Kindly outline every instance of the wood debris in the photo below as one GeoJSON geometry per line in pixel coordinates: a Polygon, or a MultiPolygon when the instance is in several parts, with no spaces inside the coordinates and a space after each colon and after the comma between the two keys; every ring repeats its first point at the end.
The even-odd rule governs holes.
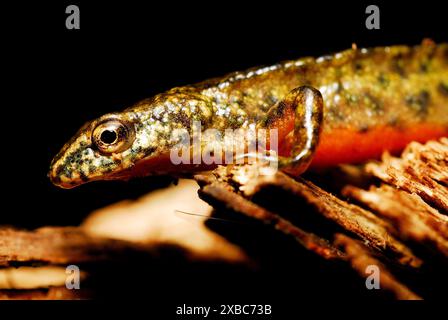
{"type": "Polygon", "coordinates": [[[236,268],[250,268],[249,259],[240,248],[207,228],[204,224],[212,208],[197,197],[198,184],[192,180],[181,180],[178,186],[173,186],[153,192],[136,200],[119,202],[91,213],[80,227],[45,227],[34,230],[23,230],[10,227],[0,227],[0,299],[77,299],[112,296],[117,289],[138,294],[138,287],[143,286],[151,287],[163,281],[163,277],[154,278],[147,275],[149,270],[157,274],[157,269],[173,273],[171,281],[179,283],[193,273],[204,269],[225,268],[232,270],[236,268]],[[86,278],[82,280],[81,290],[69,290],[65,288],[66,267],[70,265],[77,265],[86,278]],[[175,209],[196,213],[202,216],[192,217],[175,209]]]}
{"type": "Polygon", "coordinates": [[[411,193],[419,195],[422,199],[431,204],[447,215],[448,211],[448,138],[443,138],[438,142],[432,141],[424,145],[414,142],[409,145],[403,153],[401,158],[396,158],[385,153],[381,163],[372,162],[366,166],[366,170],[386,183],[411,193]]]}
{"type": "MultiPolygon", "coordinates": [[[[216,205],[223,204],[229,209],[242,213],[250,217],[270,223],[276,228],[287,234],[292,235],[299,242],[308,249],[313,251],[318,254],[327,259],[343,258],[343,254],[339,250],[334,247],[327,241],[301,229],[285,219],[257,205],[238,194],[229,190],[229,186],[221,182],[216,182],[206,185],[201,191],[202,196],[216,205]]],[[[200,181],[204,182],[206,178],[197,176],[197,179],[203,179],[200,181]]]]}
{"type": "Polygon", "coordinates": [[[362,174],[356,170],[347,171],[354,174],[354,178],[347,176],[345,180],[357,181],[362,176],[380,179],[367,190],[358,186],[346,185],[336,192],[339,197],[324,190],[311,181],[300,178],[294,180],[281,172],[265,175],[260,174],[259,165],[232,167],[221,167],[214,171],[212,176],[200,175],[196,178],[202,186],[200,196],[221,211],[230,210],[260,220],[286,234],[293,234],[301,245],[323,257],[345,261],[361,275],[365,275],[365,266],[369,263],[377,264],[381,270],[382,292],[389,292],[399,299],[414,299],[437,296],[436,291],[430,291],[429,286],[442,287],[448,283],[443,271],[448,263],[448,187],[448,139],[444,138],[439,141],[431,141],[424,145],[412,142],[399,158],[385,154],[381,162],[370,162],[363,167],[362,174]],[[331,252],[337,254],[322,254],[322,252],[331,252]],[[407,285],[408,280],[413,287],[407,285]]]}
{"type": "Polygon", "coordinates": [[[32,231],[18,230],[11,228],[6,228],[0,229],[0,266],[5,267],[25,265],[38,265],[49,264],[60,265],[74,263],[86,263],[94,261],[107,261],[112,260],[117,257],[122,253],[131,250],[139,250],[138,246],[133,245],[125,242],[103,238],[91,236],[78,227],[46,227],[32,231]]]}
{"type": "MultiPolygon", "coordinates": [[[[123,202],[95,212],[79,227],[45,227],[34,231],[20,230],[9,227],[0,228],[0,274],[3,278],[0,299],[74,299],[108,295],[118,288],[130,293],[129,285],[134,288],[158,286],[160,296],[172,297],[174,285],[179,296],[186,296],[203,274],[241,274],[240,280],[253,277],[249,289],[259,284],[263,289],[267,282],[281,290],[299,275],[301,289],[308,280],[307,296],[315,283],[317,297],[328,291],[331,297],[341,289],[326,287],[330,279],[336,285],[354,284],[353,296],[364,295],[405,299],[438,298],[448,285],[446,274],[448,263],[448,138],[424,144],[411,143],[399,158],[385,154],[381,162],[371,162],[361,166],[344,166],[331,172],[294,179],[280,172],[269,174],[256,165],[218,167],[214,172],[194,177],[200,186],[198,193],[212,208],[195,197],[197,186],[180,181],[182,189],[172,187],[133,201],[123,202]],[[67,290],[61,283],[60,270],[70,264],[80,264],[86,278],[85,289],[80,291],[67,290]],[[381,290],[366,290],[366,268],[373,265],[379,267],[381,290]],[[47,282],[36,275],[49,268],[58,268],[58,276],[48,277],[47,282]],[[145,278],[149,265],[153,273],[162,272],[170,274],[169,280],[159,277],[145,278]],[[228,228],[214,229],[212,221],[231,221],[228,228]],[[276,269],[263,273],[266,261],[276,269]],[[200,215],[202,219],[188,220],[188,213],[200,215]],[[251,229],[237,229],[238,223],[250,225],[251,229]],[[174,209],[185,210],[186,214],[175,216],[174,209]],[[178,283],[188,283],[183,292],[178,283]],[[319,283],[317,275],[326,277],[319,283]],[[228,234],[229,230],[236,232],[236,236],[228,234]],[[24,283],[23,276],[32,282],[24,283]],[[282,240],[273,239],[277,234],[282,240]]],[[[213,282],[203,281],[209,287],[200,287],[206,293],[216,286],[234,288],[226,277],[214,277],[213,282]]]]}
{"type": "Polygon", "coordinates": [[[381,262],[372,255],[367,248],[367,247],[350,237],[341,234],[337,234],[335,240],[335,244],[343,247],[346,254],[347,258],[354,270],[358,272],[361,277],[365,277],[366,273],[366,269],[370,266],[377,266],[381,271],[379,274],[380,278],[379,282],[383,290],[389,291],[395,295],[395,298],[403,300],[422,300],[419,296],[413,292],[394,277],[381,262]]]}

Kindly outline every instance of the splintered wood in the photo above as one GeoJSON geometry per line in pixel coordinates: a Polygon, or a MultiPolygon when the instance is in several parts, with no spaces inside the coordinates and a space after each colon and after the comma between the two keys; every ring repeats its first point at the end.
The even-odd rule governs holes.
{"type": "Polygon", "coordinates": [[[337,296],[341,287],[358,285],[352,296],[369,292],[368,297],[404,299],[438,299],[448,286],[447,268],[448,261],[448,138],[424,144],[411,143],[399,158],[385,154],[381,161],[368,163],[362,166],[342,166],[332,171],[294,179],[280,172],[272,172],[256,165],[218,167],[214,172],[195,176],[196,181],[181,180],[179,185],[156,191],[137,199],[117,203],[90,214],[82,225],[77,227],[46,227],[32,231],[6,227],[0,228],[0,299],[72,299],[111,296],[118,287],[128,294],[140,287],[156,287],[168,296],[174,294],[167,281],[184,297],[205,271],[214,276],[213,282],[204,278],[202,291],[207,292],[229,284],[227,278],[215,274],[242,274],[237,283],[251,277],[264,284],[271,279],[281,292],[285,284],[302,288],[302,282],[289,283],[298,277],[310,280],[305,294],[318,287],[317,298],[333,287],[326,280],[339,284],[333,292],[337,296]],[[67,265],[81,266],[83,282],[81,290],[68,290],[65,285],[67,265]],[[213,221],[231,221],[227,228],[213,228],[213,221]],[[318,285],[316,275],[329,275],[318,285]],[[238,225],[251,225],[250,229],[238,229],[238,225]],[[178,283],[188,282],[183,292],[178,283]],[[145,277],[150,269],[157,276],[145,277]],[[158,275],[169,274],[167,278],[158,275]]]}
{"type": "Polygon", "coordinates": [[[136,286],[152,286],[156,280],[145,275],[150,271],[160,267],[167,271],[167,265],[172,265],[174,270],[168,271],[181,277],[204,266],[210,270],[221,265],[230,266],[237,264],[246,265],[248,258],[240,248],[206,227],[204,223],[212,209],[209,205],[197,197],[198,184],[192,180],[181,180],[177,186],[172,186],[152,192],[137,199],[119,202],[92,212],[80,227],[45,227],[34,230],[21,230],[11,227],[0,227],[0,299],[73,299],[103,297],[121,289],[129,296],[129,292],[138,292],[136,286]],[[82,281],[81,290],[67,290],[66,285],[67,274],[66,269],[70,264],[80,267],[82,281]],[[199,217],[191,217],[177,210],[196,213],[199,217]],[[185,265],[177,270],[180,263],[185,265]]]}
{"type": "MultiPolygon", "coordinates": [[[[398,299],[417,299],[434,296],[437,290],[428,291],[428,287],[444,289],[448,282],[444,271],[448,263],[448,138],[443,138],[439,141],[431,141],[424,145],[412,142],[399,158],[385,154],[381,162],[372,162],[363,166],[363,174],[377,178],[377,183],[366,190],[357,186],[347,185],[331,194],[310,181],[300,178],[295,180],[280,172],[262,176],[257,165],[248,166],[220,167],[210,175],[199,175],[195,178],[201,184],[200,196],[214,206],[218,212],[232,211],[271,225],[281,232],[291,235],[305,248],[324,258],[344,261],[363,277],[367,277],[366,267],[376,265],[380,271],[381,291],[393,294],[398,299]],[[414,276],[420,280],[415,282],[414,276]]],[[[357,176],[345,178],[346,182],[359,180],[359,170],[352,170],[357,176]]]]}

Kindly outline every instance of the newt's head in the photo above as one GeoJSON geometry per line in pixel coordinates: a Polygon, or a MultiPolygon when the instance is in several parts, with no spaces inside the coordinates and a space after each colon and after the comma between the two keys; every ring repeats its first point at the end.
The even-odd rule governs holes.
{"type": "Polygon", "coordinates": [[[78,132],[62,149],[55,157],[51,163],[48,175],[53,184],[65,188],[71,188],[90,181],[101,180],[127,179],[134,176],[142,176],[173,172],[177,172],[180,168],[170,161],[170,148],[180,142],[171,134],[178,129],[190,131],[192,120],[207,122],[211,116],[211,109],[208,100],[197,94],[172,89],[168,92],[143,101],[122,112],[107,114],[84,125],[78,132]]]}

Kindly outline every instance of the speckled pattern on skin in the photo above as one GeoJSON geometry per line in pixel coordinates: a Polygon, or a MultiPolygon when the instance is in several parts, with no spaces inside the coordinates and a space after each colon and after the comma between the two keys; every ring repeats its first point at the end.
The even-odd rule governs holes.
{"type": "Polygon", "coordinates": [[[331,133],[335,128],[350,128],[363,133],[380,124],[403,128],[422,122],[448,127],[448,43],[437,44],[425,39],[420,46],[411,47],[403,46],[380,47],[371,49],[354,48],[329,56],[288,61],[271,66],[255,68],[209,80],[193,85],[175,88],[140,102],[121,112],[107,114],[83,126],[75,136],[65,145],[52,162],[49,175],[54,184],[68,188],[93,180],[119,179],[129,175],[136,163],[143,159],[156,158],[167,154],[174,143],[169,138],[176,127],[191,130],[192,120],[200,121],[203,129],[212,128],[223,130],[227,128],[245,128],[251,124],[265,122],[269,109],[284,98],[293,89],[307,84],[319,90],[323,96],[324,106],[323,132],[331,133]],[[110,119],[116,119],[130,124],[134,135],[127,149],[114,153],[104,153],[95,145],[92,136],[98,124],[110,119]]]}

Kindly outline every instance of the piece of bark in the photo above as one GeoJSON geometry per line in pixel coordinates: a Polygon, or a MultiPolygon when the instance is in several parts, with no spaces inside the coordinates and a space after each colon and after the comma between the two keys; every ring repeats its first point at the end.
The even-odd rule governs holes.
{"type": "Polygon", "coordinates": [[[448,172],[446,169],[448,165],[448,138],[442,138],[438,141],[430,141],[425,144],[422,144],[415,142],[410,143],[403,152],[401,159],[408,166],[412,166],[420,176],[427,176],[446,185],[448,184],[448,172]]]}
{"type": "MultiPolygon", "coordinates": [[[[448,201],[448,139],[444,138],[439,141],[431,141],[425,144],[411,143],[399,158],[384,154],[381,162],[373,161],[364,166],[364,174],[361,167],[351,167],[347,173],[339,169],[339,173],[348,175],[339,186],[331,181],[325,183],[325,176],[308,175],[325,186],[331,186],[334,193],[355,200],[358,205],[342,200],[308,180],[301,178],[293,179],[284,174],[258,164],[235,166],[218,167],[212,175],[195,177],[202,187],[200,192],[208,195],[210,203],[219,199],[220,203],[216,207],[223,207],[252,216],[268,223],[272,222],[272,215],[277,215],[290,223],[289,228],[296,228],[302,232],[314,234],[313,229],[302,228],[303,220],[289,220],[288,216],[294,211],[294,202],[289,201],[297,199],[297,209],[296,216],[311,212],[333,222],[342,228],[346,235],[329,234],[329,237],[316,233],[320,239],[328,240],[332,247],[339,245],[347,256],[340,260],[350,262],[352,266],[361,276],[365,276],[365,267],[370,264],[381,265],[382,275],[381,281],[383,290],[391,292],[399,299],[420,299],[411,288],[430,296],[434,294],[430,288],[440,287],[438,282],[432,286],[425,282],[438,281],[437,272],[442,272],[448,255],[448,217],[446,213],[448,201]],[[383,181],[382,186],[366,185],[364,179],[370,183],[376,183],[375,177],[383,181]],[[355,235],[365,242],[363,244],[347,235],[355,235]],[[432,259],[436,252],[441,259],[432,259]],[[357,187],[346,184],[355,183],[357,187]],[[303,206],[304,200],[309,208],[303,206]],[[287,198],[286,204],[281,203],[287,198]],[[401,273],[401,277],[395,277],[401,273]]],[[[312,224],[305,227],[320,228],[312,224]]]]}
{"type": "Polygon", "coordinates": [[[98,237],[92,237],[79,227],[46,227],[32,231],[18,230],[11,228],[0,228],[0,266],[4,267],[20,265],[45,264],[56,264],[61,265],[102,261],[112,259],[126,252],[140,250],[146,250],[140,246],[128,242],[98,237]]]}
{"type": "Polygon", "coordinates": [[[379,215],[391,221],[395,225],[398,237],[405,239],[411,239],[415,242],[420,243],[424,243],[431,246],[438,252],[448,257],[448,224],[445,216],[441,215],[437,210],[431,207],[422,200],[419,196],[402,191],[386,185],[379,187],[372,186],[368,191],[354,187],[349,186],[344,189],[343,193],[367,205],[379,215]]]}
{"type": "Polygon", "coordinates": [[[358,273],[363,278],[367,276],[366,271],[369,266],[375,266],[379,268],[379,281],[381,290],[393,293],[397,299],[404,300],[421,300],[421,297],[416,294],[398,280],[391,273],[379,260],[374,257],[367,247],[364,246],[357,241],[351,238],[341,234],[337,234],[335,238],[335,244],[341,246],[346,254],[351,265],[358,273]]]}
{"type": "Polygon", "coordinates": [[[194,181],[180,180],[178,187],[173,186],[153,192],[138,199],[120,202],[93,212],[80,227],[46,227],[31,231],[8,228],[0,228],[0,266],[43,264],[57,264],[62,265],[117,260],[132,254],[147,256],[157,256],[160,249],[168,246],[175,248],[189,259],[196,260],[219,260],[237,263],[248,263],[248,258],[241,249],[207,228],[204,223],[213,209],[197,197],[198,186],[194,181]],[[195,217],[188,216],[189,212],[205,216],[195,217]]]}
{"type": "MultiPolygon", "coordinates": [[[[341,200],[310,182],[300,178],[295,180],[281,172],[273,172],[273,174],[259,175],[259,168],[255,165],[251,166],[234,167],[230,169],[221,167],[214,171],[219,181],[226,182],[228,191],[233,186],[238,190],[247,198],[251,198],[265,188],[270,187],[278,188],[284,192],[290,193],[295,197],[306,200],[307,203],[314,208],[316,214],[320,214],[325,218],[330,220],[339,225],[346,230],[357,235],[372,246],[380,250],[388,251],[395,256],[398,262],[408,266],[417,267],[421,265],[421,260],[413,254],[409,248],[393,237],[389,231],[392,227],[385,221],[379,218],[372,213],[357,206],[341,200]]],[[[296,214],[300,214],[299,210],[296,214]]]]}
{"type": "Polygon", "coordinates": [[[393,157],[386,153],[383,156],[381,163],[373,162],[366,165],[366,171],[387,183],[408,192],[417,194],[424,200],[430,204],[435,206],[444,213],[448,213],[448,138],[442,138],[439,142],[434,141],[428,142],[425,146],[415,142],[407,147],[400,158],[393,157]]]}
{"type": "MultiPolygon", "coordinates": [[[[34,267],[27,266],[19,267],[0,268],[0,289],[32,289],[65,286],[68,279],[68,274],[73,274],[73,268],[67,271],[66,267],[50,265],[34,267]]],[[[80,282],[85,280],[87,274],[84,272],[78,269],[80,273],[75,276],[80,282]]]]}
{"type": "Polygon", "coordinates": [[[166,264],[172,260],[176,266],[181,266],[170,279],[181,278],[196,270],[203,268],[244,272],[253,266],[249,258],[241,248],[211,230],[204,223],[213,209],[197,197],[198,184],[194,181],[180,180],[178,185],[158,190],[135,200],[123,201],[93,212],[80,227],[47,227],[34,230],[20,230],[9,227],[0,228],[0,289],[10,289],[1,291],[0,297],[45,299],[70,297],[69,295],[57,296],[54,290],[44,290],[50,286],[60,286],[40,272],[46,268],[58,268],[63,270],[62,278],[57,279],[65,281],[65,268],[72,264],[77,265],[86,276],[82,281],[82,289],[89,289],[92,297],[103,297],[109,294],[108,278],[113,277],[115,285],[121,288],[135,288],[139,285],[147,285],[149,281],[138,279],[139,269],[143,265],[148,265],[154,270],[160,268],[167,270],[166,264]],[[189,216],[190,212],[200,216],[189,216]],[[26,275],[19,272],[26,269],[26,275]]]}
{"type": "MultiPolygon", "coordinates": [[[[201,197],[217,205],[218,203],[222,206],[235,212],[241,213],[249,217],[260,220],[271,225],[278,230],[286,234],[292,235],[299,243],[307,249],[327,259],[343,259],[343,254],[327,241],[311,233],[304,231],[290,222],[267,210],[259,206],[230,190],[230,186],[223,182],[215,182],[203,187],[200,192],[201,197]]],[[[203,177],[198,176],[197,179],[204,181],[203,177]]]]}

